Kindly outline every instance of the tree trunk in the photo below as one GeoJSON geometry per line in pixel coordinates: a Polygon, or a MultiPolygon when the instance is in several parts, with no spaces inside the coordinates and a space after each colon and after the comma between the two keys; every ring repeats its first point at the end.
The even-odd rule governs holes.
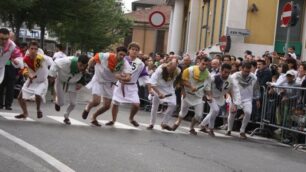
{"type": "Polygon", "coordinates": [[[40,25],[40,32],[41,30],[40,37],[40,48],[43,49],[44,47],[44,42],[45,28],[47,26],[43,25],[40,25]]]}
{"type": "Polygon", "coordinates": [[[16,25],[16,33],[15,31],[16,42],[19,42],[20,35],[20,31],[21,25],[16,25]]]}

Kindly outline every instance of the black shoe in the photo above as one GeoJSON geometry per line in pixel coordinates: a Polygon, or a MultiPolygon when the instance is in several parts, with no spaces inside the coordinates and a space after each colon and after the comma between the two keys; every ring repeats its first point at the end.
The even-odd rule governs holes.
{"type": "Polygon", "coordinates": [[[71,125],[71,123],[69,119],[70,118],[66,118],[62,121],[66,124],[69,125],[71,125]]]}
{"type": "Polygon", "coordinates": [[[243,132],[241,133],[240,134],[240,138],[243,139],[247,139],[247,137],[245,133],[243,132]]]}
{"type": "Polygon", "coordinates": [[[3,105],[0,105],[0,109],[3,109],[3,105]]]}
{"type": "Polygon", "coordinates": [[[101,124],[96,120],[95,120],[91,122],[92,125],[97,127],[101,127],[101,124]]]}
{"type": "Polygon", "coordinates": [[[38,111],[37,114],[37,118],[39,119],[43,117],[43,113],[40,111],[38,111]]]}
{"type": "Polygon", "coordinates": [[[215,137],[215,135],[213,129],[210,129],[208,132],[208,133],[211,137],[215,137]]]}
{"type": "Polygon", "coordinates": [[[200,127],[202,128],[198,131],[200,131],[204,133],[208,133],[207,128],[205,127],[200,127]]]}
{"type": "Polygon", "coordinates": [[[137,123],[135,120],[130,121],[130,123],[135,127],[139,127],[138,121],[137,123]]]}
{"type": "Polygon", "coordinates": [[[231,136],[231,131],[228,131],[224,134],[227,136],[231,136]]]}
{"type": "Polygon", "coordinates": [[[104,124],[107,126],[113,126],[114,124],[114,122],[112,121],[110,121],[104,124]]]}
{"type": "Polygon", "coordinates": [[[55,104],[55,110],[59,112],[61,107],[57,104],[55,104]]]}
{"type": "Polygon", "coordinates": [[[169,131],[173,131],[172,127],[168,126],[170,125],[165,124],[161,124],[161,128],[169,131]]]}
{"type": "Polygon", "coordinates": [[[196,133],[195,129],[191,129],[190,131],[189,129],[189,133],[193,135],[197,135],[197,131],[196,133]]]}
{"type": "Polygon", "coordinates": [[[154,126],[155,125],[150,124],[152,125],[150,125],[145,129],[152,130],[153,130],[154,126]]]}
{"type": "Polygon", "coordinates": [[[172,127],[172,131],[174,131],[180,126],[178,124],[174,124],[172,127]]]}
{"type": "Polygon", "coordinates": [[[17,115],[14,117],[17,119],[26,119],[27,117],[27,115],[21,114],[17,115]]]}
{"type": "Polygon", "coordinates": [[[8,110],[12,110],[12,108],[8,106],[6,106],[5,109],[8,110]]]}
{"type": "Polygon", "coordinates": [[[87,119],[89,112],[85,110],[84,110],[82,114],[82,117],[84,120],[87,119]]]}

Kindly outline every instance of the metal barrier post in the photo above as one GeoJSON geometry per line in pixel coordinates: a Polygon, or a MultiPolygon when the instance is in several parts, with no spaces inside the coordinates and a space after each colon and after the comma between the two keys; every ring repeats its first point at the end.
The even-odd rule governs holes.
{"type": "MultiPolygon", "coordinates": [[[[260,127],[254,130],[251,135],[257,134],[261,131],[265,130],[265,126],[267,126],[281,130],[281,142],[285,138],[290,139],[287,141],[294,142],[299,142],[301,138],[299,134],[306,136],[305,126],[306,120],[305,122],[306,114],[305,115],[306,107],[306,88],[299,87],[281,86],[274,86],[273,88],[274,90],[272,94],[268,94],[270,90],[266,89],[264,92],[262,111],[260,125],[260,127]]],[[[299,149],[306,148],[306,143],[304,144],[295,144],[293,149],[299,149]]]]}
{"type": "Polygon", "coordinates": [[[254,136],[252,135],[263,133],[261,132],[265,130],[264,127],[265,123],[264,125],[264,117],[266,109],[267,95],[268,95],[266,91],[266,88],[262,86],[263,92],[263,100],[261,104],[261,117],[259,122],[256,123],[259,123],[260,126],[259,127],[254,129],[252,133],[249,135],[254,136]]]}

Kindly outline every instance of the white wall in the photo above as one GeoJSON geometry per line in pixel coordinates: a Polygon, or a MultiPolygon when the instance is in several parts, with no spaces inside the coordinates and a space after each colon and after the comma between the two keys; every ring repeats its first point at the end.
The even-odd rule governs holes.
{"type": "Polygon", "coordinates": [[[200,5],[200,1],[196,1],[191,1],[190,4],[190,13],[187,32],[187,44],[186,51],[187,53],[192,55],[193,56],[197,50],[197,41],[198,43],[197,30],[200,26],[198,17],[200,16],[200,10],[201,6],[200,5]]]}
{"type": "Polygon", "coordinates": [[[225,27],[228,27],[245,29],[246,27],[247,12],[248,6],[248,0],[228,0],[227,5],[226,17],[225,22],[225,27]]]}
{"type": "MultiPolygon", "coordinates": [[[[248,8],[248,0],[228,0],[227,7],[226,19],[225,23],[225,27],[230,27],[235,28],[246,29],[246,25],[248,8]]],[[[245,56],[244,55],[245,50],[249,50],[252,51],[255,56],[260,56],[266,51],[274,51],[274,46],[265,45],[257,44],[248,44],[244,43],[244,37],[240,36],[231,36],[231,48],[229,53],[236,56],[241,57],[245,56]]]]}
{"type": "Polygon", "coordinates": [[[175,2],[173,14],[172,19],[171,30],[170,45],[167,46],[171,46],[170,47],[169,51],[173,51],[176,53],[174,54],[179,54],[181,50],[181,45],[183,25],[184,15],[184,0],[176,0],[175,2]]]}

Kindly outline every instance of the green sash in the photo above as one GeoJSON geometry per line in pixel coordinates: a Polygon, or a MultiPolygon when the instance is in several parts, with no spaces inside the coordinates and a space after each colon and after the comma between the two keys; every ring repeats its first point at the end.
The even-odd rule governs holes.
{"type": "Polygon", "coordinates": [[[209,71],[206,69],[204,72],[200,71],[199,77],[199,81],[204,81],[209,75],[209,71]]]}
{"type": "Polygon", "coordinates": [[[77,68],[78,57],[76,57],[74,56],[71,60],[70,70],[72,75],[74,75],[78,73],[79,73],[78,66],[77,68]]]}
{"type": "Polygon", "coordinates": [[[6,65],[11,65],[11,63],[12,65],[11,60],[8,60],[6,63],[6,65]]]}

